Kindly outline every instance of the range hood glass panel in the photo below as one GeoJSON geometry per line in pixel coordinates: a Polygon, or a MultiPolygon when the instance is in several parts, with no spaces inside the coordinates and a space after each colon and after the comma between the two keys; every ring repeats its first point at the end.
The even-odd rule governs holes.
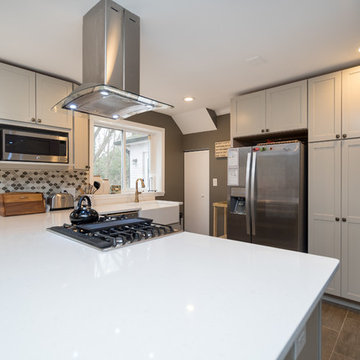
{"type": "Polygon", "coordinates": [[[134,115],[153,110],[171,109],[173,106],[148,98],[143,97],[139,95],[117,89],[117,88],[105,85],[94,85],[93,84],[80,86],[67,97],[56,104],[53,108],[54,112],[64,108],[89,114],[112,118],[117,115],[122,118],[127,118],[134,115]]]}

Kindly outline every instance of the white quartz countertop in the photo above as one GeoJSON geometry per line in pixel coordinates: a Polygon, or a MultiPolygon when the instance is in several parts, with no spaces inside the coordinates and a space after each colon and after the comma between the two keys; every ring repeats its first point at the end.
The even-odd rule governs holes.
{"type": "Polygon", "coordinates": [[[338,265],[338,260],[184,232],[104,253],[46,231],[46,227],[61,224],[68,220],[69,211],[57,212],[0,219],[0,359],[53,360],[75,359],[98,360],[140,359],[179,360],[278,359],[289,348],[297,331],[306,321],[338,265]]]}

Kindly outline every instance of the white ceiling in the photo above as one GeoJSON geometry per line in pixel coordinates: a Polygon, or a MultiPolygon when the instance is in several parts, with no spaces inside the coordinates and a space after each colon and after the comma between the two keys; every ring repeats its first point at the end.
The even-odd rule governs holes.
{"type": "MultiPolygon", "coordinates": [[[[228,111],[229,99],[236,94],[297,78],[304,75],[347,65],[360,64],[360,54],[357,50],[360,45],[360,0],[352,0],[191,0],[174,1],[164,0],[117,0],[118,3],[141,17],[141,94],[175,105],[174,114],[206,107],[221,113],[228,111]],[[194,103],[183,103],[183,97],[187,95],[195,96],[194,103]],[[255,56],[261,56],[260,61],[246,61],[255,56]]],[[[13,62],[70,78],[81,82],[81,45],[82,17],[98,0],[27,0],[9,1],[1,0],[0,5],[0,58],[13,62]]]]}

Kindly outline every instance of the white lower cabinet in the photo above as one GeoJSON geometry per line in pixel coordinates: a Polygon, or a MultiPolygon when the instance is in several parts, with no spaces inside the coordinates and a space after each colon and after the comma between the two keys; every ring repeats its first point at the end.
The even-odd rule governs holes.
{"type": "MultiPolygon", "coordinates": [[[[341,205],[341,141],[329,141],[327,142],[313,143],[309,144],[309,228],[308,239],[309,253],[341,259],[341,225],[340,221],[341,205]]],[[[341,288],[341,270],[338,270],[335,276],[328,287],[327,292],[331,294],[340,296],[341,288]]]]}
{"type": "Polygon", "coordinates": [[[343,140],[342,149],[342,287],[342,296],[355,301],[360,301],[360,195],[359,190],[360,168],[360,139],[343,140]]]}
{"type": "Polygon", "coordinates": [[[340,268],[327,289],[328,293],[360,302],[360,197],[359,192],[360,164],[360,139],[351,139],[340,141],[329,141],[309,144],[309,253],[337,258],[341,261],[340,268]]]}

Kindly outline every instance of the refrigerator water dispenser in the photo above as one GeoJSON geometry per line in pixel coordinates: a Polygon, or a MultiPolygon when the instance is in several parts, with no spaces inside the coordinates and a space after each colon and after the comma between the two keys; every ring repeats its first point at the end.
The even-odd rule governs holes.
{"type": "Polygon", "coordinates": [[[230,202],[230,208],[231,213],[235,214],[244,215],[246,214],[246,209],[245,204],[246,206],[246,201],[245,197],[233,197],[232,195],[230,202]]]}

